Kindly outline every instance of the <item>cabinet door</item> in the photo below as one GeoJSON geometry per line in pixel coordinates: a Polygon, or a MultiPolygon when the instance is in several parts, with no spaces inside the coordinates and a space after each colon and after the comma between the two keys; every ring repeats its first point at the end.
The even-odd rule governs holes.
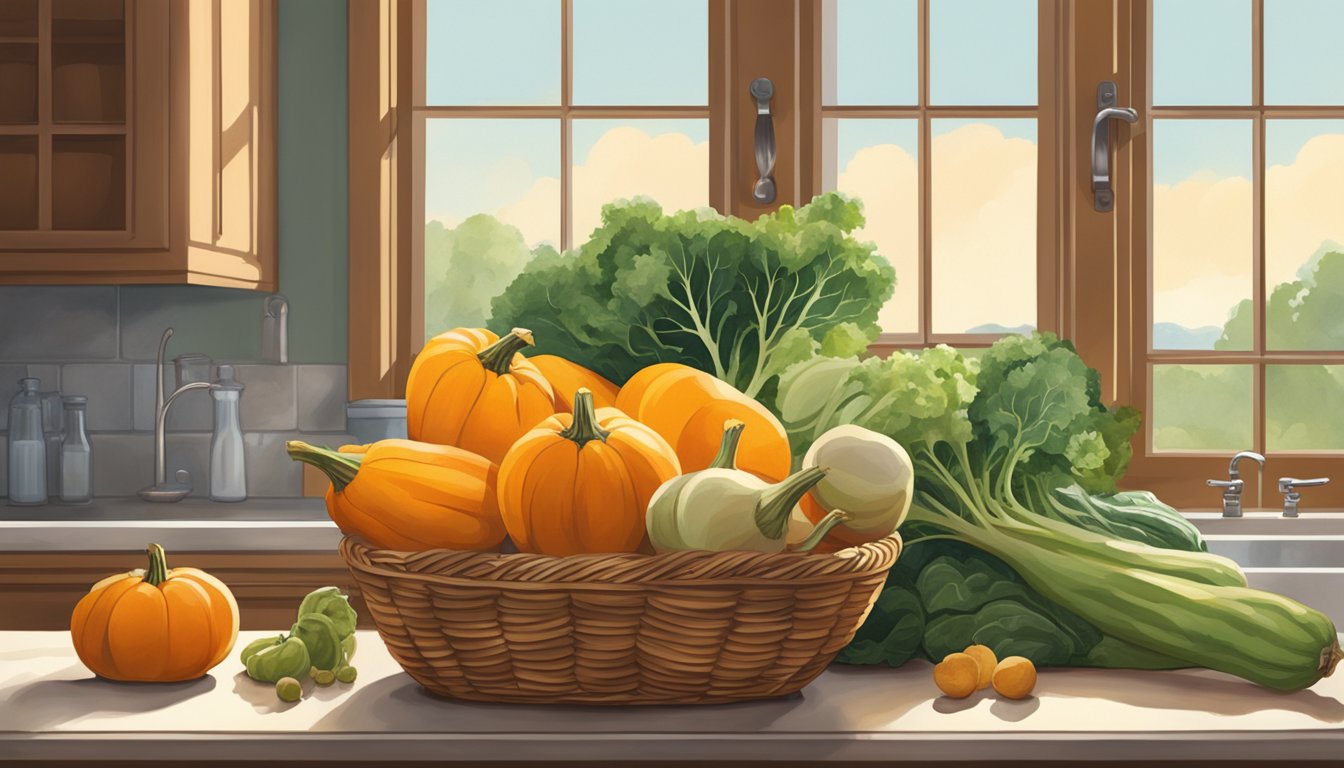
{"type": "Polygon", "coordinates": [[[188,165],[187,258],[191,272],[219,278],[218,284],[251,283],[246,287],[273,288],[275,278],[274,233],[273,40],[274,3],[264,0],[189,0],[187,4],[189,95],[186,161],[188,165]]]}

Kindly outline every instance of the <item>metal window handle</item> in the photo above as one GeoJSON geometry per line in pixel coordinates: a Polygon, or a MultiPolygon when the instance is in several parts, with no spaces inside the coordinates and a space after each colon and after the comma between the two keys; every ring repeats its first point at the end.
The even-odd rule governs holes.
{"type": "Polygon", "coordinates": [[[1301,499],[1301,495],[1297,490],[1298,488],[1323,486],[1331,482],[1328,477],[1305,479],[1300,479],[1288,477],[1280,477],[1278,483],[1279,490],[1284,496],[1284,504],[1283,517],[1298,517],[1298,505],[1301,499]]]}
{"type": "Polygon", "coordinates": [[[759,178],[753,185],[752,196],[757,202],[765,204],[772,203],[776,198],[777,191],[773,174],[777,155],[774,129],[770,108],[770,102],[774,93],[774,87],[771,80],[761,76],[751,82],[749,90],[757,105],[757,114],[754,133],[754,147],[756,164],[759,178]]]}
{"type": "Polygon", "coordinates": [[[1110,160],[1110,141],[1109,120],[1120,119],[1131,124],[1137,123],[1138,117],[1135,109],[1116,106],[1117,92],[1115,83],[1111,81],[1103,81],[1098,88],[1098,111],[1094,119],[1091,143],[1092,165],[1092,187],[1094,194],[1094,209],[1099,212],[1110,212],[1114,206],[1114,194],[1111,183],[1110,160]]]}

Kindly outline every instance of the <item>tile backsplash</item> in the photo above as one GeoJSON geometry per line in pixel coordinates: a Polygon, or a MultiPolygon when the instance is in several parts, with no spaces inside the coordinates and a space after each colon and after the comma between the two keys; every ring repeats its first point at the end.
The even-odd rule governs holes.
{"type": "MultiPolygon", "coordinates": [[[[95,496],[130,496],[153,482],[154,356],[161,327],[149,328],[143,310],[128,307],[115,287],[41,287],[0,287],[0,498],[7,490],[6,431],[9,400],[18,389],[18,379],[29,376],[41,379],[41,390],[88,397],[88,429],[93,455],[95,496]],[[143,343],[152,334],[156,345],[143,343]]],[[[285,454],[284,442],[297,438],[320,444],[334,445],[351,441],[346,431],[347,366],[335,364],[278,364],[216,356],[208,342],[181,342],[177,335],[169,342],[164,371],[165,394],[170,393],[176,380],[171,358],[190,351],[210,356],[214,364],[229,363],[245,387],[241,401],[241,424],[244,433],[248,494],[255,497],[295,497],[303,495],[303,470],[285,454]]],[[[207,391],[197,390],[179,395],[169,413],[165,451],[169,476],[178,469],[187,469],[192,475],[193,495],[207,496],[210,441],[213,424],[212,401],[207,391]]],[[[163,325],[175,324],[172,317],[161,317],[163,325]]]]}

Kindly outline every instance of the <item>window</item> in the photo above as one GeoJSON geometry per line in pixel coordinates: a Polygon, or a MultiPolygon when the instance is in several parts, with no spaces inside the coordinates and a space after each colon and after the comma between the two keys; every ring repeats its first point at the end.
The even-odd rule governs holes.
{"type": "Polygon", "coordinates": [[[823,185],[863,199],[868,225],[857,234],[872,240],[896,269],[898,284],[879,318],[887,342],[919,346],[933,342],[979,345],[1006,333],[1030,333],[1054,307],[1038,304],[1039,263],[1050,261],[1050,248],[1037,248],[1038,204],[1052,205],[1047,186],[1037,187],[1040,164],[1038,64],[1041,54],[1037,0],[827,0],[822,5],[822,89],[823,185]]]}
{"type": "Polygon", "coordinates": [[[562,250],[583,243],[600,222],[603,204],[640,195],[651,197],[670,211],[709,205],[709,0],[499,0],[423,0],[424,72],[413,109],[416,134],[415,190],[424,194],[414,227],[420,256],[424,339],[453,327],[484,325],[490,314],[489,300],[505,289],[538,248],[562,250]]]}
{"type": "MultiPolygon", "coordinates": [[[[1344,447],[1344,188],[1344,80],[1328,55],[1330,31],[1344,25],[1344,5],[1308,0],[1149,0],[1144,4],[1151,45],[1138,36],[1132,52],[1138,67],[1151,69],[1151,87],[1145,112],[1147,136],[1138,146],[1135,183],[1146,190],[1135,216],[1135,241],[1147,248],[1135,257],[1135,347],[1131,375],[1134,402],[1147,404],[1148,426],[1137,467],[1140,477],[1184,473],[1183,490],[1169,492],[1178,502],[1206,477],[1224,477],[1228,454],[1250,448],[1268,456],[1264,477],[1329,475],[1344,447]]],[[[1257,489],[1261,505],[1276,503],[1271,481],[1257,489]]],[[[1313,488],[1317,503],[1339,491],[1313,488]]]]}

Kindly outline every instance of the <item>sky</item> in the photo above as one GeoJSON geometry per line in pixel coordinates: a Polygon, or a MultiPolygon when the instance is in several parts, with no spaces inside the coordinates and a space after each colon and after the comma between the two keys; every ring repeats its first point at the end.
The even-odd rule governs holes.
{"type": "MultiPolygon", "coordinates": [[[[1012,327],[1035,322],[1036,124],[1030,119],[943,119],[932,122],[934,332],[955,332],[990,323],[1012,327]]],[[[1170,119],[1154,125],[1154,319],[1192,328],[1223,324],[1231,308],[1251,294],[1251,121],[1170,119]]],[[[560,126],[556,119],[429,119],[427,126],[426,216],[451,226],[476,212],[488,212],[518,227],[531,245],[560,243],[560,126]]],[[[574,0],[574,103],[702,105],[707,101],[707,1],[574,0]]],[[[428,25],[437,44],[428,49],[428,97],[432,104],[559,104],[559,0],[428,0],[428,25]]],[[[700,120],[578,120],[572,125],[574,240],[581,243],[598,223],[601,204],[643,193],[673,210],[708,204],[708,124],[700,120]]],[[[869,225],[862,231],[897,268],[899,285],[879,320],[888,331],[914,331],[918,315],[918,131],[910,119],[827,119],[828,175],[840,190],[864,199],[869,225]]],[[[1298,267],[1326,240],[1344,241],[1344,121],[1274,120],[1266,129],[1266,264],[1269,286],[1294,278],[1298,267]]],[[[934,104],[1035,104],[1036,0],[933,0],[930,5],[930,91],[934,104]]],[[[1247,104],[1250,97],[1250,0],[1154,0],[1154,104],[1247,104]]],[[[916,101],[915,0],[835,0],[835,76],[823,95],[828,103],[904,105],[916,101]]],[[[1266,101],[1344,104],[1344,64],[1329,36],[1344,27],[1344,0],[1276,0],[1266,3],[1266,101]]]]}

